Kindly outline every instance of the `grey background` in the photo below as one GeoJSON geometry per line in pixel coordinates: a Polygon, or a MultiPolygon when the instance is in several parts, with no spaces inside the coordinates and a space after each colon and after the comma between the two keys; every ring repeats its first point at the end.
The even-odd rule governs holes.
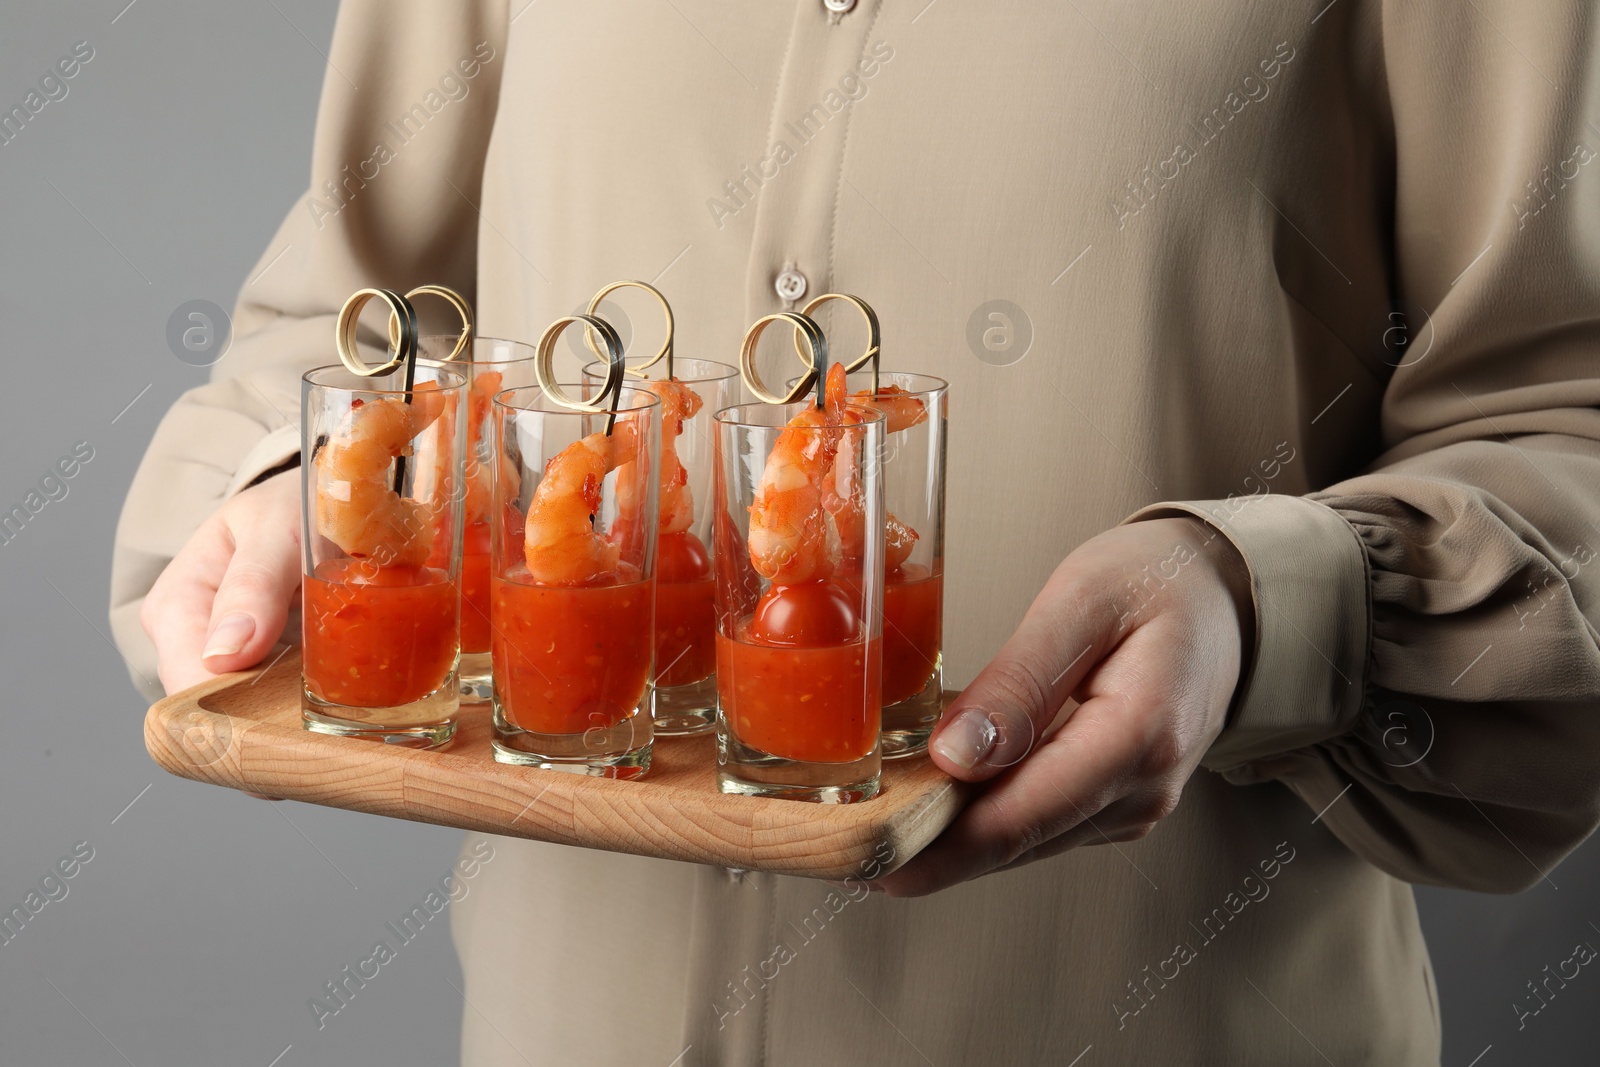
{"type": "MultiPolygon", "coordinates": [[[[159,417],[179,393],[206,378],[167,350],[166,319],[181,303],[204,298],[227,308],[282,217],[307,182],[311,134],[335,5],[329,0],[251,0],[227,5],[190,0],[2,1],[0,5],[0,110],[9,110],[76,41],[88,40],[96,56],[0,155],[0,283],[10,400],[0,418],[0,511],[10,509],[80,440],[93,446],[95,457],[14,541],[0,546],[0,659],[4,666],[4,744],[0,744],[0,912],[18,903],[78,841],[89,841],[95,856],[11,943],[0,946],[0,1065],[453,1064],[461,1015],[460,976],[441,917],[320,1031],[306,1002],[385,934],[382,926],[418,902],[454,859],[458,832],[288,803],[270,804],[166,776],[143,753],[140,700],[106,634],[109,551],[122,497],[159,417]]],[[[1446,1065],[1595,1063],[1600,1026],[1600,977],[1586,969],[1519,1031],[1512,1003],[1527,998],[1526,983],[1570,956],[1577,942],[1600,943],[1600,849],[1588,845],[1531,892],[1505,899],[1434,889],[1417,890],[1443,1002],[1446,1065]]]]}

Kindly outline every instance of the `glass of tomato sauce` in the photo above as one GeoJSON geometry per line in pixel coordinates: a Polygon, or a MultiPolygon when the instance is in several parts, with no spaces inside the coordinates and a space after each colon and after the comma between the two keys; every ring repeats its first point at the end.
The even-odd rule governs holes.
{"type": "MultiPolygon", "coordinates": [[[[429,335],[419,340],[424,365],[457,370],[466,376],[464,467],[460,487],[463,516],[462,557],[459,586],[461,601],[461,651],[458,677],[463,703],[489,703],[492,693],[490,622],[490,556],[494,445],[489,416],[494,395],[503,390],[534,385],[534,347],[525,343],[481,336],[471,339],[460,353],[452,355],[462,342],[457,335],[429,335]]],[[[449,542],[443,536],[435,541],[434,564],[441,560],[449,542]]]]}
{"type": "MultiPolygon", "coordinates": [[[[882,461],[885,490],[885,538],[883,608],[883,758],[889,760],[922,755],[942,711],[942,636],[946,434],[948,414],[948,383],[924,374],[882,371],[876,375],[864,369],[847,375],[850,403],[872,406],[885,413],[886,423],[882,461]]],[[[847,569],[857,570],[850,531],[844,528],[847,569]]]]}
{"type": "MultiPolygon", "coordinates": [[[[492,415],[496,462],[490,563],[494,749],[496,761],[621,779],[640,778],[650,767],[653,739],[657,493],[661,450],[660,399],[638,385],[623,385],[614,421],[608,413],[575,411],[539,387],[515,389],[494,398],[492,415]]],[[[582,385],[557,386],[575,397],[582,385]]]]}
{"type": "Polygon", "coordinates": [[[307,730],[413,747],[436,748],[453,739],[459,702],[458,675],[462,496],[455,490],[462,473],[466,376],[459,370],[417,365],[410,390],[400,369],[386,375],[360,376],[339,365],[310,371],[302,378],[303,718],[307,730]]]}
{"type": "MultiPolygon", "coordinates": [[[[688,736],[715,730],[717,702],[715,625],[713,608],[712,521],[713,415],[741,400],[739,368],[715,361],[674,356],[670,382],[654,381],[642,385],[662,398],[662,456],[655,615],[656,636],[655,729],[658,736],[688,736]]],[[[586,394],[600,388],[606,376],[606,365],[596,361],[583,367],[586,394]]],[[[664,363],[645,373],[664,378],[664,363]]]]}
{"type": "Polygon", "coordinates": [[[878,793],[881,767],[880,722],[884,644],[882,634],[884,417],[860,407],[847,425],[817,409],[796,419],[797,408],[755,403],[717,412],[714,484],[719,786],[722,792],[842,804],[868,799],[878,793]],[[834,510],[843,500],[863,525],[858,560],[845,560],[834,510]]]}

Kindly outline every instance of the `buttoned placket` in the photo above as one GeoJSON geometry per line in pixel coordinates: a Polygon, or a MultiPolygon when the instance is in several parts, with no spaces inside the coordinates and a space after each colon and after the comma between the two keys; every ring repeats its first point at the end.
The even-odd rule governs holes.
{"type": "Polygon", "coordinates": [[[882,0],[797,0],[783,69],[764,73],[763,86],[774,93],[767,137],[768,153],[783,161],[778,176],[763,187],[758,201],[747,274],[746,322],[776,310],[791,310],[806,299],[841,284],[833,276],[833,234],[843,176],[848,128],[855,103],[841,90],[840,79],[861,77],[860,65],[868,47],[882,0]]]}
{"type": "MultiPolygon", "coordinates": [[[[760,187],[746,276],[746,323],[776,310],[792,310],[808,298],[850,281],[833,277],[833,237],[844,175],[846,135],[856,104],[842,91],[841,78],[864,76],[860,64],[874,41],[873,30],[883,0],[796,0],[782,68],[761,72],[755,80],[773,99],[766,137],[767,157],[782,160],[778,174],[760,187]]],[[[754,990],[734,984],[745,978],[744,965],[767,958],[778,938],[778,904],[788,880],[761,873],[708,870],[697,887],[693,930],[709,947],[691,962],[689,1007],[683,1039],[695,1064],[759,1067],[770,1061],[765,1022],[774,996],[785,995],[779,982],[754,990]]]]}

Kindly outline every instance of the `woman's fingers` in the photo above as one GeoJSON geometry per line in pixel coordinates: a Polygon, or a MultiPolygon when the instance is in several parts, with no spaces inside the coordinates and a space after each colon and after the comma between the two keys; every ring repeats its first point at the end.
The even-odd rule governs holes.
{"type": "Polygon", "coordinates": [[[141,624],[157,650],[159,678],[168,693],[179,692],[214,676],[203,666],[201,655],[205,645],[214,595],[232,556],[231,539],[221,518],[214,516],[201,526],[159,576],[141,607],[141,624]]]}
{"type": "Polygon", "coordinates": [[[1174,810],[1185,782],[1222,728],[1248,640],[1244,612],[1250,611],[1248,572],[1227,540],[1211,536],[1193,519],[1161,519],[1119,527],[1085,543],[1063,562],[1000,653],[951,707],[930,746],[939,767],[966,781],[990,780],[985,790],[930,847],[879,882],[891,895],[920,895],[1086,844],[1135,840],[1174,810]],[[1054,735],[1043,733],[1071,697],[1081,701],[1054,735]]]}
{"type": "Polygon", "coordinates": [[[937,727],[929,746],[932,760],[947,773],[966,781],[987,780],[1020,763],[1031,751],[1087,671],[1103,657],[1114,634],[1114,620],[1107,612],[1095,612],[1096,599],[1075,595],[1058,573],[1039,595],[1011,639],[954,702],[937,727]]]}
{"type": "Polygon", "coordinates": [[[282,516],[267,515],[248,526],[241,524],[233,531],[234,549],[209,611],[209,622],[200,656],[202,668],[215,674],[247,668],[261,661],[277,641],[286,621],[289,605],[301,581],[300,545],[296,523],[281,521],[282,516]]]}
{"type": "Polygon", "coordinates": [[[242,669],[260,661],[280,634],[300,576],[298,474],[290,471],[240,493],[205,521],[157,578],[141,609],[141,623],[156,649],[161,683],[170,694],[185,689],[228,671],[242,669]]]}
{"type": "Polygon", "coordinates": [[[1127,729],[1124,721],[1138,713],[1123,694],[1113,694],[1095,698],[1082,705],[1064,727],[1025,761],[972,803],[931,846],[877,884],[896,897],[923,895],[1002,868],[1046,843],[1068,834],[1091,819],[1112,835],[1097,813],[1115,804],[1128,790],[1144,758],[1138,730],[1127,729]]]}

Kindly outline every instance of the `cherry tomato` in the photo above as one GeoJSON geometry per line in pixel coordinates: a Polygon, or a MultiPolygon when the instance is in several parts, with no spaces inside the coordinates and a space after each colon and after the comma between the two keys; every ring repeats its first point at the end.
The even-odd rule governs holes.
{"type": "Polygon", "coordinates": [[[698,537],[687,531],[662,534],[658,538],[657,581],[665,583],[686,583],[706,580],[710,577],[711,569],[708,552],[698,537]]]}
{"type": "Polygon", "coordinates": [[[830,580],[817,580],[789,585],[774,585],[762,596],[755,609],[749,628],[749,639],[756,643],[792,647],[818,647],[851,643],[860,638],[860,620],[854,603],[844,588],[830,580]]]}

